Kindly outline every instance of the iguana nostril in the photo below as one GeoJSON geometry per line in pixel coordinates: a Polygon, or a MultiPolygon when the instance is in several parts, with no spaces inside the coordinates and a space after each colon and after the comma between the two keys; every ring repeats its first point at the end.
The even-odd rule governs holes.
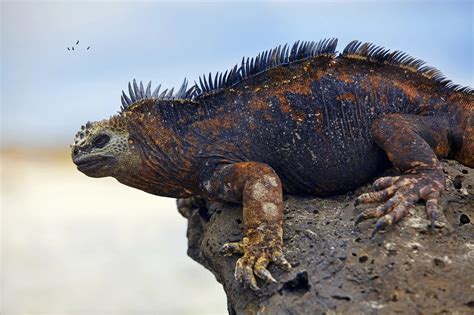
{"type": "Polygon", "coordinates": [[[74,148],[73,153],[74,156],[76,156],[80,153],[79,152],[78,148],[74,148]]]}

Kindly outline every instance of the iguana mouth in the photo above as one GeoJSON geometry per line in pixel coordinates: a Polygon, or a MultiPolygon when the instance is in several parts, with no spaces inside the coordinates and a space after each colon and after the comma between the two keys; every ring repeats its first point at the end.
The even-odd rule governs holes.
{"type": "Polygon", "coordinates": [[[83,170],[89,169],[95,167],[96,165],[109,160],[114,159],[114,156],[108,155],[99,155],[95,156],[90,156],[72,160],[76,165],[78,169],[82,171],[83,170]]]}

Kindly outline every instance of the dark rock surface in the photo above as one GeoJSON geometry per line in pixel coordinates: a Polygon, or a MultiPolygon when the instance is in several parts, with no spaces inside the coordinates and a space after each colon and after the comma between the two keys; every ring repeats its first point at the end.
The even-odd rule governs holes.
{"type": "Polygon", "coordinates": [[[224,257],[219,254],[220,247],[227,241],[238,241],[242,236],[242,215],[240,206],[212,204],[190,214],[188,225],[189,255],[212,272],[223,286],[228,298],[229,314],[333,314],[337,313],[392,314],[474,313],[474,170],[452,161],[444,161],[443,166],[447,175],[447,188],[442,205],[444,210],[446,227],[429,230],[423,205],[417,205],[409,215],[396,225],[369,239],[374,221],[366,221],[354,227],[353,220],[360,211],[353,208],[353,197],[370,189],[368,185],[345,195],[328,198],[306,198],[289,196],[285,202],[284,249],[285,255],[295,268],[290,272],[284,272],[271,264],[270,270],[279,283],[266,285],[258,281],[263,290],[257,293],[243,287],[234,280],[234,266],[238,257],[224,257]]]}

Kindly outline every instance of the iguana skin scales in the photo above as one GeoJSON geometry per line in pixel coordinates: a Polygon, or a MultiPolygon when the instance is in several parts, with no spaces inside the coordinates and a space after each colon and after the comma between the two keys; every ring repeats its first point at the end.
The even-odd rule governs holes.
{"type": "MultiPolygon", "coordinates": [[[[355,223],[376,217],[375,232],[400,220],[418,200],[425,200],[428,218],[435,224],[441,212],[438,205],[445,181],[438,158],[450,158],[474,168],[474,94],[471,88],[458,86],[445,79],[437,69],[423,66],[423,62],[398,51],[393,52],[367,43],[351,42],[340,55],[335,54],[337,40],[324,40],[319,42],[297,42],[291,47],[279,47],[243,61],[241,65],[224,74],[200,78],[200,83],[188,89],[185,83],[178,92],[151,93],[150,86],[129,85],[129,94],[122,94],[122,111],[109,119],[83,125],[72,146],[72,157],[79,170],[91,177],[113,176],[122,183],[156,195],[178,198],[198,197],[210,200],[243,204],[244,236],[240,242],[224,244],[222,251],[225,255],[243,254],[236,264],[235,279],[258,291],[257,278],[270,282],[276,281],[266,268],[271,261],[286,269],[292,268],[282,253],[283,193],[325,196],[347,191],[366,183],[393,165],[402,175],[376,179],[373,191],[357,197],[355,203],[381,203],[375,207],[362,211],[355,223]]],[[[179,208],[189,207],[191,199],[178,199],[179,208]]]]}

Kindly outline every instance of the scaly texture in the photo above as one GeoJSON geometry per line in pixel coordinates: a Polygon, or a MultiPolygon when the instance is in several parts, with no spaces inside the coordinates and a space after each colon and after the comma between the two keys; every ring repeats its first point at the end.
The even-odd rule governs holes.
{"type": "MultiPolygon", "coordinates": [[[[254,58],[244,58],[240,66],[234,66],[230,71],[203,76],[189,89],[186,79],[178,91],[156,89],[152,93],[151,82],[145,88],[142,82],[129,84],[128,94],[122,92],[122,111],[108,120],[90,124],[79,133],[73,148],[73,159],[81,171],[92,177],[112,176],[125,184],[156,195],[180,198],[202,198],[209,200],[243,204],[244,236],[242,240],[224,244],[222,251],[226,255],[243,254],[236,264],[235,277],[249,287],[258,291],[257,277],[269,283],[276,281],[266,267],[273,262],[286,269],[291,268],[282,251],[283,233],[283,193],[325,196],[344,192],[365,184],[392,165],[402,172],[399,176],[377,179],[373,191],[356,198],[356,204],[382,203],[361,213],[355,222],[373,218],[377,219],[376,227],[372,234],[401,220],[419,200],[426,200],[426,212],[433,226],[439,226],[442,216],[438,204],[445,185],[439,158],[452,158],[468,166],[474,166],[474,94],[471,88],[457,85],[448,80],[436,69],[425,66],[424,62],[397,51],[391,51],[368,43],[350,42],[340,55],[336,55],[336,39],[329,39],[316,42],[297,42],[291,46],[280,46],[262,53],[254,58]]],[[[187,214],[192,201],[180,201],[182,214],[187,214]]]]}

